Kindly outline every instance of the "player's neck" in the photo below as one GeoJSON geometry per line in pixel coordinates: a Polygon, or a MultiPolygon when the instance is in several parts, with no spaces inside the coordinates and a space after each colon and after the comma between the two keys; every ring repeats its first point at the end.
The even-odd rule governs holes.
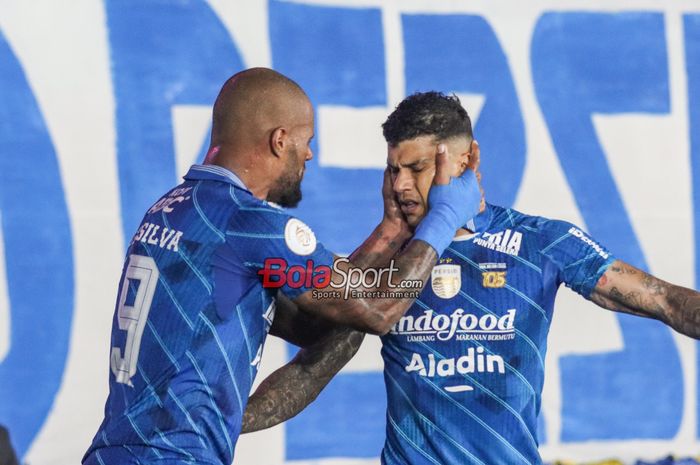
{"type": "Polygon", "coordinates": [[[236,153],[226,146],[222,145],[210,148],[205,159],[203,164],[210,164],[220,166],[235,174],[243,183],[246,188],[257,198],[261,200],[266,200],[271,187],[269,176],[265,171],[264,168],[254,161],[255,156],[252,157],[245,154],[236,153]]]}

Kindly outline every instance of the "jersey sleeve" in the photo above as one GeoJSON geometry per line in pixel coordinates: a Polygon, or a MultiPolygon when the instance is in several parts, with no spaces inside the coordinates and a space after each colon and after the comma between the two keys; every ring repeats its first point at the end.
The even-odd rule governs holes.
{"type": "Polygon", "coordinates": [[[615,259],[610,252],[575,225],[564,221],[554,220],[545,220],[540,226],[544,238],[541,253],[555,265],[559,273],[559,280],[584,297],[588,298],[602,275],[615,259]]]}
{"type": "Polygon", "coordinates": [[[319,267],[331,270],[334,260],[334,255],[318,242],[312,229],[300,220],[291,216],[284,211],[270,206],[241,209],[230,219],[226,234],[226,243],[231,254],[249,273],[256,274],[262,281],[264,287],[278,288],[291,298],[295,298],[314,287],[314,281],[321,272],[319,267]]]}

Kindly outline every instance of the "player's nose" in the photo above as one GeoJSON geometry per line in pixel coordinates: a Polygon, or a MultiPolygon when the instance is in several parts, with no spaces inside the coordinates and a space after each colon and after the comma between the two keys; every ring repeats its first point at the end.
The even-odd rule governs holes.
{"type": "Polygon", "coordinates": [[[393,183],[393,188],[394,192],[398,193],[406,191],[411,189],[413,185],[413,180],[407,170],[399,169],[395,176],[393,183]]]}

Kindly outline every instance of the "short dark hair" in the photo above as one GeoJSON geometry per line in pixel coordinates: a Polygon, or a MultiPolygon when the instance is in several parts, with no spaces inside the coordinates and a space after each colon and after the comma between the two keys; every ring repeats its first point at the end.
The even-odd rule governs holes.
{"type": "Polygon", "coordinates": [[[457,136],[466,136],[470,139],[473,138],[471,122],[466,110],[462,106],[459,99],[455,94],[447,95],[441,92],[431,91],[427,92],[417,92],[405,98],[388,117],[382,126],[384,138],[390,146],[395,146],[403,141],[430,134],[440,141],[457,136]]]}

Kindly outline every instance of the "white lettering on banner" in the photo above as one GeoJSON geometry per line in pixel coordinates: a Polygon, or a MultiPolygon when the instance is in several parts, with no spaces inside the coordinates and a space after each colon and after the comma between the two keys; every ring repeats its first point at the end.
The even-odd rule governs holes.
{"type": "Polygon", "coordinates": [[[481,373],[485,372],[490,373],[497,372],[501,374],[505,374],[505,364],[502,357],[494,354],[484,354],[484,347],[468,348],[467,354],[454,358],[448,358],[437,360],[434,354],[428,354],[424,359],[422,355],[414,352],[409,363],[405,368],[405,372],[417,372],[420,376],[429,377],[443,377],[452,376],[456,374],[468,374],[476,372],[481,373]]]}
{"type": "Polygon", "coordinates": [[[602,258],[607,259],[609,258],[609,255],[602,247],[587,236],[580,230],[574,227],[571,227],[568,232],[575,237],[579,238],[582,241],[593,248],[602,258]]]}
{"type": "MultiPolygon", "coordinates": [[[[696,274],[693,261],[692,188],[696,179],[689,164],[689,143],[700,135],[689,127],[689,87],[693,82],[690,70],[699,62],[693,44],[698,8],[690,1],[659,3],[637,0],[623,4],[600,2],[581,3],[570,0],[532,5],[515,23],[508,11],[519,8],[519,2],[507,2],[508,9],[492,2],[436,1],[395,2],[391,0],[363,2],[374,21],[361,21],[363,25],[379,21],[384,36],[376,51],[385,55],[386,69],[378,68],[387,85],[376,88],[377,97],[364,86],[360,92],[347,91],[337,82],[314,82],[315,91],[331,95],[317,106],[318,156],[319,166],[384,168],[384,158],[375,154],[385,152],[386,145],[377,126],[369,133],[363,129],[383,120],[416,81],[416,65],[422,64],[425,51],[416,46],[416,30],[409,27],[413,17],[474,18],[498,39],[494,51],[505,58],[503,67],[493,71],[493,82],[502,76],[508,81],[520,107],[510,104],[490,109],[521,115],[526,137],[524,167],[495,161],[491,168],[495,175],[520,170],[524,172],[515,193],[511,196],[513,204],[527,212],[580,222],[584,201],[571,186],[585,178],[563,164],[549,129],[550,117],[545,118],[541,103],[549,96],[539,93],[543,83],[537,80],[534,37],[550,36],[549,45],[556,46],[563,37],[576,44],[577,37],[566,34],[567,28],[539,29],[540,21],[548,16],[595,16],[603,20],[633,21],[649,15],[659,20],[665,60],[659,70],[662,106],[647,110],[657,92],[643,92],[645,103],[632,109],[619,99],[610,98],[605,113],[590,113],[596,134],[584,134],[573,126],[568,134],[573,143],[597,141],[604,155],[601,176],[590,176],[586,190],[600,190],[608,168],[623,202],[615,209],[604,200],[587,221],[605,224],[622,212],[629,215],[629,221],[650,267],[668,280],[691,287],[696,274]],[[638,153],[666,153],[662,164],[638,163],[638,153]],[[334,152],[338,137],[353,141],[349,151],[334,152]],[[651,128],[659,137],[639,139],[644,151],[637,150],[636,136],[651,128]],[[385,106],[383,119],[363,117],[385,106]],[[362,114],[329,113],[336,109],[352,109],[362,114]],[[668,216],[662,213],[669,200],[676,208],[668,216]],[[660,184],[652,195],[647,180],[654,179],[660,184]],[[350,130],[355,123],[364,123],[360,131],[350,130]],[[405,38],[413,42],[404,53],[405,38]],[[387,29],[387,16],[395,27],[387,29]],[[673,250],[691,251],[674,255],[673,250]],[[362,149],[368,146],[381,151],[362,149]]],[[[120,262],[123,256],[121,231],[117,232],[121,219],[119,189],[133,189],[133,182],[119,170],[124,161],[122,143],[129,143],[130,132],[120,130],[115,109],[126,106],[124,88],[116,92],[111,88],[138,69],[131,62],[114,68],[110,59],[118,47],[130,46],[128,41],[120,43],[117,34],[109,34],[108,26],[120,20],[114,9],[96,8],[92,2],[68,2],[57,8],[47,1],[42,15],[34,12],[29,2],[6,2],[0,13],[0,30],[24,70],[55,144],[62,173],[74,244],[76,298],[68,356],[62,375],[64,379],[45,415],[41,433],[21,440],[28,452],[22,461],[30,463],[77,462],[84,452],[86,437],[94,435],[96,423],[101,420],[106,388],[100,367],[109,347],[99,349],[100,339],[94,334],[107,331],[110,315],[94,310],[104,305],[104,294],[112,291],[111,284],[97,285],[94,277],[104,262],[120,262]],[[75,101],[87,103],[100,116],[90,131],[83,131],[85,119],[77,116],[75,101]],[[63,26],[52,29],[51,47],[33,39],[27,31],[47,29],[53,23],[63,26]],[[59,436],[68,424],[75,432],[56,445],[52,439],[59,436]],[[83,423],[73,417],[77,408],[85,412],[83,423]],[[56,79],[44,79],[56,75],[70,85],[56,86],[56,79]],[[94,228],[96,221],[109,221],[108,228],[94,228]],[[99,254],[85,244],[101,245],[99,254]],[[84,134],[78,144],[72,134],[84,134]],[[88,54],[90,60],[71,59],[88,54]],[[85,158],[93,151],[96,157],[85,158]],[[84,152],[78,146],[90,147],[84,152]]],[[[562,364],[583,355],[594,368],[622,370],[631,392],[643,390],[635,383],[651,373],[633,357],[640,352],[626,348],[625,340],[645,332],[644,325],[620,325],[615,315],[600,314],[601,326],[594,332],[581,331],[581,310],[593,310],[591,304],[564,288],[558,295],[557,307],[562,309],[555,321],[549,339],[547,378],[542,405],[546,438],[540,446],[545,463],[564,457],[591,462],[611,455],[630,464],[640,458],[655,460],[672,449],[676,456],[695,455],[698,447],[698,391],[695,341],[683,337],[664,349],[650,351],[676,367],[676,353],[681,362],[673,377],[664,378],[664,385],[681,383],[676,397],[683,407],[671,419],[658,415],[649,418],[649,437],[639,437],[633,427],[616,435],[606,428],[599,440],[582,440],[575,437],[582,424],[573,412],[591,410],[600,396],[616,396],[606,383],[581,399],[578,410],[569,410],[572,388],[570,371],[560,371],[562,364]],[[655,433],[669,423],[668,433],[655,433]],[[616,357],[597,357],[614,352],[616,357]]],[[[213,19],[217,28],[225,27],[238,49],[244,66],[266,66],[279,61],[285,47],[271,46],[274,27],[268,27],[269,16],[288,2],[264,2],[239,11],[222,0],[203,2],[182,2],[199,10],[206,9],[204,28],[213,19]]],[[[159,104],[163,85],[176,122],[167,133],[167,140],[173,139],[179,175],[183,174],[199,153],[211,119],[210,101],[196,118],[175,119],[178,104],[169,96],[202,82],[196,73],[187,73],[172,81],[157,79],[162,85],[136,95],[148,98],[147,107],[159,104]]],[[[290,450],[299,455],[284,429],[243,436],[236,449],[235,463],[250,465],[282,463],[290,450]]],[[[12,313],[0,262],[0,364],[6,351],[15,349],[11,323],[24,321],[21,312],[12,313]]],[[[312,14],[317,7],[325,16],[342,18],[345,11],[358,15],[356,2],[344,0],[303,0],[295,3],[312,14]]],[[[345,60],[345,35],[352,39],[353,31],[343,29],[332,36],[340,44],[332,62],[320,64],[335,69],[336,63],[352,71],[354,59],[345,60]]],[[[359,358],[365,368],[383,369],[377,346],[374,352],[366,350],[366,340],[359,358]]],[[[643,27],[630,40],[629,58],[633,58],[653,31],[643,27]]],[[[266,347],[267,366],[286,364],[287,348],[282,345],[277,353],[266,347]]],[[[502,262],[512,255],[486,252],[486,248],[500,252],[495,245],[480,245],[484,252],[481,262],[502,262]]],[[[556,86],[579,77],[563,72],[540,75],[556,86]]],[[[599,82],[588,75],[577,83],[577,90],[594,94],[599,82]]],[[[648,405],[630,406],[628,424],[648,413],[648,405]]],[[[330,399],[336,406],[353,401],[353,394],[342,391],[330,399]]],[[[168,239],[160,225],[153,237],[167,246],[177,233],[168,239]]],[[[6,248],[8,273],[21,257],[6,248]]],[[[613,257],[609,251],[582,244],[592,254],[613,257]]],[[[491,87],[467,86],[474,91],[492,98],[491,87]]],[[[407,336],[418,339],[437,341],[436,333],[407,336]]],[[[310,224],[324,220],[324,211],[309,215],[310,224]]],[[[621,72],[617,77],[633,82],[640,76],[621,72]]],[[[313,432],[313,426],[301,421],[295,429],[313,432]]],[[[487,337],[480,333],[455,333],[454,337],[487,337]]],[[[374,406],[376,395],[354,400],[374,406]]],[[[463,101],[475,125],[474,105],[463,101]]],[[[487,147],[490,136],[482,135],[478,128],[475,134],[487,147]]],[[[366,441],[362,438],[352,447],[364,451],[366,441]]],[[[505,189],[490,176],[494,192],[505,189]]],[[[176,213],[183,200],[167,206],[176,213]]],[[[489,338],[507,337],[511,334],[488,334],[489,338]]],[[[482,121],[487,130],[496,118],[482,121]]],[[[466,348],[449,356],[466,355],[466,348]]],[[[345,179],[344,172],[330,180],[345,179]]],[[[302,71],[299,80],[310,82],[302,71]]],[[[198,21],[204,16],[198,13],[191,16],[198,21]]],[[[170,147],[161,146],[166,157],[170,147]]],[[[48,230],[53,225],[47,221],[43,226],[48,230]]],[[[421,354],[427,370],[428,358],[421,354]]],[[[0,403],[14,400],[0,397],[0,403]]],[[[501,131],[503,139],[512,135],[501,131]]],[[[344,214],[353,215],[355,210],[350,209],[344,214]]],[[[402,364],[407,365],[412,351],[402,364]]],[[[10,91],[16,91],[10,79],[10,91]]],[[[280,23],[272,14],[274,25],[280,23]]],[[[659,326],[658,333],[668,331],[659,326]]],[[[511,154],[512,144],[506,145],[511,154]]]]}
{"type": "Polygon", "coordinates": [[[447,341],[454,337],[458,340],[506,340],[515,338],[515,321],[516,309],[507,310],[505,314],[499,317],[489,314],[479,316],[469,313],[465,313],[463,308],[458,308],[449,315],[437,313],[433,310],[425,310],[421,316],[405,315],[390,330],[391,334],[408,336],[410,342],[421,342],[438,340],[447,341]]]}
{"type": "Polygon", "coordinates": [[[522,242],[522,233],[517,231],[507,229],[503,231],[494,233],[482,233],[482,235],[474,238],[473,242],[478,245],[486,248],[518,257],[522,242]]]}

